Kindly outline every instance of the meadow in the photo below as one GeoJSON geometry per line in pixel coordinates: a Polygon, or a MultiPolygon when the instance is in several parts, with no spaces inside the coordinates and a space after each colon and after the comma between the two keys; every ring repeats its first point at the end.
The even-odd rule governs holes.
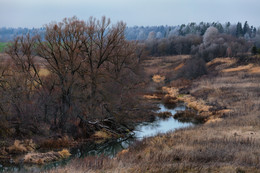
{"type": "Polygon", "coordinates": [[[8,45],[8,43],[6,42],[0,42],[0,53],[4,52],[4,50],[8,45]]]}

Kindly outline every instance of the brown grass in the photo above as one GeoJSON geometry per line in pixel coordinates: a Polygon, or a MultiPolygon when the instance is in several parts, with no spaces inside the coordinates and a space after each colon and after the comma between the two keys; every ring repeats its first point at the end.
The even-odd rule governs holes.
{"type": "Polygon", "coordinates": [[[35,143],[30,139],[30,140],[28,139],[23,141],[17,140],[15,140],[13,145],[7,148],[7,151],[10,153],[17,154],[29,152],[34,151],[36,147],[35,143]]]}
{"type": "Polygon", "coordinates": [[[24,161],[25,163],[42,164],[50,162],[57,161],[61,159],[67,158],[71,155],[69,151],[70,150],[64,149],[61,151],[56,152],[52,151],[45,153],[29,153],[24,156],[24,161]]]}
{"type": "Polygon", "coordinates": [[[165,76],[155,75],[154,74],[153,78],[152,78],[155,83],[159,83],[164,82],[165,78],[165,76]]]}
{"type": "Polygon", "coordinates": [[[161,99],[161,97],[155,94],[151,94],[153,95],[144,95],[142,96],[146,99],[161,99]]]}
{"type": "Polygon", "coordinates": [[[249,70],[249,73],[256,74],[260,74],[260,67],[258,66],[256,67],[254,67],[249,70]]]}
{"type": "Polygon", "coordinates": [[[247,64],[249,65],[244,65],[232,68],[230,68],[222,70],[222,72],[236,72],[248,70],[253,68],[252,67],[255,65],[251,64],[247,64]]]}
{"type": "Polygon", "coordinates": [[[189,80],[181,78],[182,79],[176,79],[178,80],[171,81],[170,86],[176,88],[184,88],[190,86],[192,84],[191,80],[189,80]]]}
{"type": "Polygon", "coordinates": [[[104,129],[99,130],[101,131],[96,131],[93,135],[94,138],[99,139],[109,139],[115,136],[113,135],[115,134],[113,134],[109,132],[104,129]]]}
{"type": "Polygon", "coordinates": [[[58,151],[58,152],[62,158],[68,158],[70,155],[71,157],[71,155],[68,149],[64,149],[60,151],[58,151]]]}
{"type": "Polygon", "coordinates": [[[173,69],[175,70],[173,71],[178,71],[180,69],[184,66],[184,63],[182,63],[173,69]]]}
{"type": "MultiPolygon", "coordinates": [[[[218,64],[219,67],[220,65],[220,64],[225,66],[229,66],[234,64],[238,61],[234,58],[216,58],[211,61],[207,63],[207,65],[208,67],[214,65],[214,64],[218,64]]],[[[223,69],[223,66],[222,67],[223,69]]]]}
{"type": "Polygon", "coordinates": [[[156,57],[150,57],[145,60],[142,64],[145,70],[146,74],[150,76],[157,75],[161,75],[165,76],[168,73],[172,73],[173,69],[174,69],[180,64],[184,61],[190,58],[190,55],[180,55],[176,56],[172,56],[156,57]]]}
{"type": "Polygon", "coordinates": [[[56,138],[44,140],[42,143],[41,141],[40,148],[52,149],[63,148],[67,148],[71,146],[73,142],[74,141],[67,136],[65,136],[61,138],[56,138]]]}

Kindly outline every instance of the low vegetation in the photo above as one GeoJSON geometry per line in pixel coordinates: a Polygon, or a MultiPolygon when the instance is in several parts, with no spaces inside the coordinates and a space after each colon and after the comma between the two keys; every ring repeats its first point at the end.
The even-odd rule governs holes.
{"type": "Polygon", "coordinates": [[[44,153],[29,153],[25,155],[23,159],[25,163],[36,164],[46,164],[44,163],[52,162],[67,158],[71,155],[69,151],[67,149],[63,149],[63,150],[56,152],[52,151],[44,153]]]}

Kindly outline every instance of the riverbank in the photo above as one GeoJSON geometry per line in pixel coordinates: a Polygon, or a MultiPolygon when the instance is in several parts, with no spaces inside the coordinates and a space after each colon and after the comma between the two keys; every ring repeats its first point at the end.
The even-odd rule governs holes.
{"type": "MultiPolygon", "coordinates": [[[[167,94],[174,98],[175,97],[185,102],[202,113],[210,110],[206,123],[197,126],[174,131],[176,132],[144,139],[143,141],[137,143],[125,151],[120,153],[115,159],[111,159],[103,157],[99,158],[94,157],[76,160],[64,168],[50,171],[51,172],[127,172],[260,172],[260,153],[259,149],[260,145],[260,121],[259,117],[260,113],[259,91],[260,87],[260,66],[256,63],[239,63],[238,59],[230,58],[219,58],[207,63],[208,74],[197,79],[191,82],[185,82],[171,81],[167,88],[178,89],[178,95],[174,95],[168,90],[167,94]],[[199,102],[193,102],[194,97],[199,102]],[[217,115],[218,110],[223,112],[217,115]]],[[[150,94],[155,99],[162,95],[157,93],[150,94]]],[[[157,82],[156,87],[165,85],[157,82]]],[[[165,74],[160,73],[161,77],[165,74]]]]}
{"type": "MultiPolygon", "coordinates": [[[[191,126],[194,124],[187,122],[180,122],[172,117],[179,111],[183,111],[187,108],[181,104],[174,108],[169,108],[165,107],[161,102],[158,106],[159,109],[154,113],[158,114],[153,122],[146,122],[138,123],[135,127],[130,136],[126,137],[116,138],[96,138],[96,140],[88,139],[88,142],[86,141],[77,146],[71,146],[70,150],[64,149],[61,151],[58,150],[41,152],[39,151],[34,151],[35,145],[31,140],[26,143],[16,140],[13,148],[20,149],[25,149],[30,147],[31,151],[26,155],[15,158],[11,158],[16,165],[11,164],[8,166],[0,167],[0,171],[7,172],[38,172],[47,171],[54,168],[63,166],[70,163],[71,159],[83,158],[93,156],[105,156],[110,158],[114,158],[119,154],[119,155],[128,151],[128,148],[136,142],[142,140],[147,137],[151,137],[157,135],[159,131],[162,134],[178,129],[191,126]],[[158,116],[166,114],[168,116],[158,116]]],[[[68,136],[65,142],[64,138],[64,144],[69,141],[68,136]]],[[[102,134],[101,136],[107,136],[102,134]]]]}

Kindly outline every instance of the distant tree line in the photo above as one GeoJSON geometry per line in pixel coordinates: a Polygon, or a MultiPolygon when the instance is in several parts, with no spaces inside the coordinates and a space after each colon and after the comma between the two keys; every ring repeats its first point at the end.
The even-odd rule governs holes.
{"type": "MultiPolygon", "coordinates": [[[[236,24],[232,24],[229,22],[222,24],[218,22],[209,23],[201,22],[199,24],[195,23],[184,24],[177,26],[146,26],[148,27],[141,26],[127,27],[125,31],[125,36],[127,40],[145,40],[153,38],[161,39],[162,38],[166,38],[174,36],[185,36],[191,34],[201,36],[203,36],[207,29],[212,26],[218,29],[218,33],[223,33],[235,36],[236,37],[243,37],[247,39],[251,39],[257,37],[255,36],[260,35],[260,30],[254,26],[250,26],[247,21],[243,25],[240,21],[236,24]]],[[[32,34],[37,33],[43,37],[44,36],[45,28],[35,28],[31,29],[25,28],[8,28],[4,27],[0,29],[0,42],[5,42],[11,40],[17,36],[28,33],[32,34]]]]}
{"type": "Polygon", "coordinates": [[[194,35],[203,36],[209,27],[213,27],[217,28],[219,33],[223,33],[237,37],[245,37],[246,39],[255,38],[257,34],[260,34],[260,30],[253,26],[250,26],[247,21],[242,25],[241,21],[236,24],[232,24],[229,22],[222,24],[218,22],[209,23],[201,22],[198,24],[194,23],[190,23],[186,25],[184,24],[177,26],[162,26],[142,27],[144,26],[138,27],[139,26],[132,27],[128,27],[126,30],[126,38],[130,40],[145,40],[151,38],[165,38],[175,36],[185,36],[190,34],[194,35]]]}
{"type": "Polygon", "coordinates": [[[25,28],[20,28],[22,27],[16,28],[9,28],[3,27],[1,28],[0,29],[0,42],[6,42],[11,41],[17,37],[20,36],[24,35],[29,34],[32,36],[38,34],[36,35],[40,35],[43,38],[46,31],[46,29],[44,27],[40,28],[31,28],[33,29],[25,28]]]}
{"type": "Polygon", "coordinates": [[[148,39],[143,42],[147,54],[151,56],[179,55],[183,54],[187,54],[198,55],[202,57],[207,61],[209,61],[215,57],[235,56],[242,53],[248,52],[252,44],[252,43],[247,40],[243,37],[236,37],[232,35],[224,33],[220,33],[218,29],[212,26],[205,31],[203,36],[198,35],[194,34],[190,34],[182,36],[172,36],[167,38],[155,39],[157,38],[148,39]]]}
{"type": "MultiPolygon", "coordinates": [[[[220,33],[216,27],[210,26],[204,33],[204,35],[202,36],[194,34],[190,34],[182,36],[173,36],[168,38],[148,40],[144,41],[145,49],[147,54],[151,56],[172,55],[188,54],[192,57],[186,61],[184,65],[179,71],[177,77],[182,77],[186,78],[191,79],[195,78],[207,73],[206,63],[212,60],[217,57],[239,57],[243,61],[252,47],[254,48],[254,53],[258,51],[257,47],[253,47],[253,46],[253,42],[248,40],[243,37],[237,37],[233,35],[224,33],[220,33]]],[[[176,77],[176,75],[168,74],[168,78],[170,79],[176,77]]]]}

